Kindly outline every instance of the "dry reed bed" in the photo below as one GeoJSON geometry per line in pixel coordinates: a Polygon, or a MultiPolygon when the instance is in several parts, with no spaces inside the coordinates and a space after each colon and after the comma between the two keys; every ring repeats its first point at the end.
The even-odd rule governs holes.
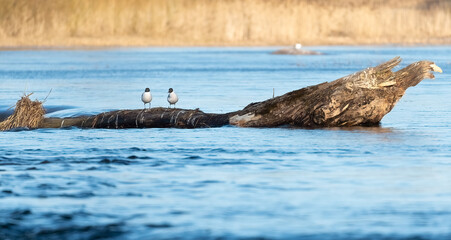
{"type": "Polygon", "coordinates": [[[120,0],[0,0],[0,46],[71,46],[89,45],[99,46],[122,45],[244,45],[291,44],[295,42],[301,42],[305,44],[341,44],[418,43],[451,43],[451,3],[446,0],[406,0],[402,1],[390,0],[322,0],[316,1],[298,0],[120,0]]]}
{"type": "Polygon", "coordinates": [[[9,129],[25,127],[30,128],[37,128],[40,122],[44,119],[45,111],[43,107],[43,103],[37,100],[31,101],[29,97],[32,94],[27,94],[29,95],[24,95],[21,99],[17,101],[15,108],[14,113],[1,123],[0,121],[0,131],[11,130],[9,129]]]}

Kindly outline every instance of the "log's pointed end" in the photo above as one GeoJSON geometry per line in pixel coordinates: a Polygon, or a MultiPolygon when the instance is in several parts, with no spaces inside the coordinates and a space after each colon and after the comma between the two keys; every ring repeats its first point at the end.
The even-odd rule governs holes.
{"type": "Polygon", "coordinates": [[[433,72],[443,73],[442,69],[435,64],[436,63],[431,63],[427,68],[425,75],[425,78],[434,79],[435,79],[435,74],[434,76],[433,72]]]}
{"type": "Polygon", "coordinates": [[[399,64],[400,62],[401,64],[402,58],[399,56],[397,56],[387,62],[391,63],[391,65],[395,66],[399,64]]]}
{"type": "Polygon", "coordinates": [[[413,63],[395,73],[396,82],[400,89],[405,90],[410,87],[415,86],[420,82],[425,79],[435,79],[433,72],[437,72],[442,73],[442,69],[435,64],[436,63],[429,61],[426,60],[413,63]]]}
{"type": "Polygon", "coordinates": [[[443,73],[442,69],[439,67],[434,63],[430,64],[430,66],[432,70],[432,71],[436,72],[443,73]]]}

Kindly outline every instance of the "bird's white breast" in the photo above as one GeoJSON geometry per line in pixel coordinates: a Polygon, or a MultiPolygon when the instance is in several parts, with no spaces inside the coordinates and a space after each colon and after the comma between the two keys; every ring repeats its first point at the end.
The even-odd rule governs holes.
{"type": "Polygon", "coordinates": [[[150,92],[144,92],[142,95],[142,101],[145,103],[150,103],[152,99],[152,96],[150,92]]]}
{"type": "Polygon", "coordinates": [[[174,93],[176,92],[171,92],[170,94],[169,92],[167,99],[170,104],[175,104],[178,100],[178,96],[174,93]]]}

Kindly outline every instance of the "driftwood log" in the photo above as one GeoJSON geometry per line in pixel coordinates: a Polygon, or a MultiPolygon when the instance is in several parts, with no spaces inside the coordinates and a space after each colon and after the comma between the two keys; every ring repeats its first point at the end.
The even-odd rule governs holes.
{"type": "Polygon", "coordinates": [[[422,61],[414,63],[396,72],[392,72],[393,68],[400,63],[401,59],[397,57],[375,67],[368,68],[331,82],[327,82],[293,91],[278,97],[250,104],[240,111],[222,114],[205,113],[197,109],[193,110],[160,108],[155,108],[144,110],[122,110],[102,113],[94,116],[88,116],[69,118],[45,118],[39,123],[40,128],[78,127],[83,128],[189,128],[218,127],[230,124],[243,127],[264,127],[293,126],[309,128],[347,126],[371,126],[378,125],[382,118],[391,111],[397,102],[409,87],[414,86],[426,78],[435,78],[431,71],[441,72],[440,68],[430,61],[422,61]]]}

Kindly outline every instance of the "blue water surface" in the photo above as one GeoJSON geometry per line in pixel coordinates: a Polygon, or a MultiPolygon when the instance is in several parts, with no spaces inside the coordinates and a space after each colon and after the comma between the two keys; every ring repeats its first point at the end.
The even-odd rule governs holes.
{"type": "Polygon", "coordinates": [[[287,92],[326,81],[330,81],[399,56],[404,60],[395,71],[415,61],[427,59],[435,62],[444,72],[409,89],[394,109],[381,121],[381,127],[332,129],[249,128],[227,127],[206,129],[79,129],[75,128],[27,130],[19,129],[0,133],[0,239],[324,239],[451,239],[451,46],[416,47],[378,46],[352,47],[311,47],[326,54],[318,56],[271,55],[274,47],[168,48],[123,48],[88,50],[22,50],[0,51],[0,116],[6,116],[10,107],[25,93],[33,92],[32,98],[43,99],[52,91],[44,103],[51,117],[66,117],[100,113],[109,110],[143,108],[139,95],[149,86],[153,95],[152,107],[166,107],[167,90],[171,86],[180,97],[177,108],[199,108],[206,112],[224,113],[241,109],[251,102],[264,100],[287,92]]]}

